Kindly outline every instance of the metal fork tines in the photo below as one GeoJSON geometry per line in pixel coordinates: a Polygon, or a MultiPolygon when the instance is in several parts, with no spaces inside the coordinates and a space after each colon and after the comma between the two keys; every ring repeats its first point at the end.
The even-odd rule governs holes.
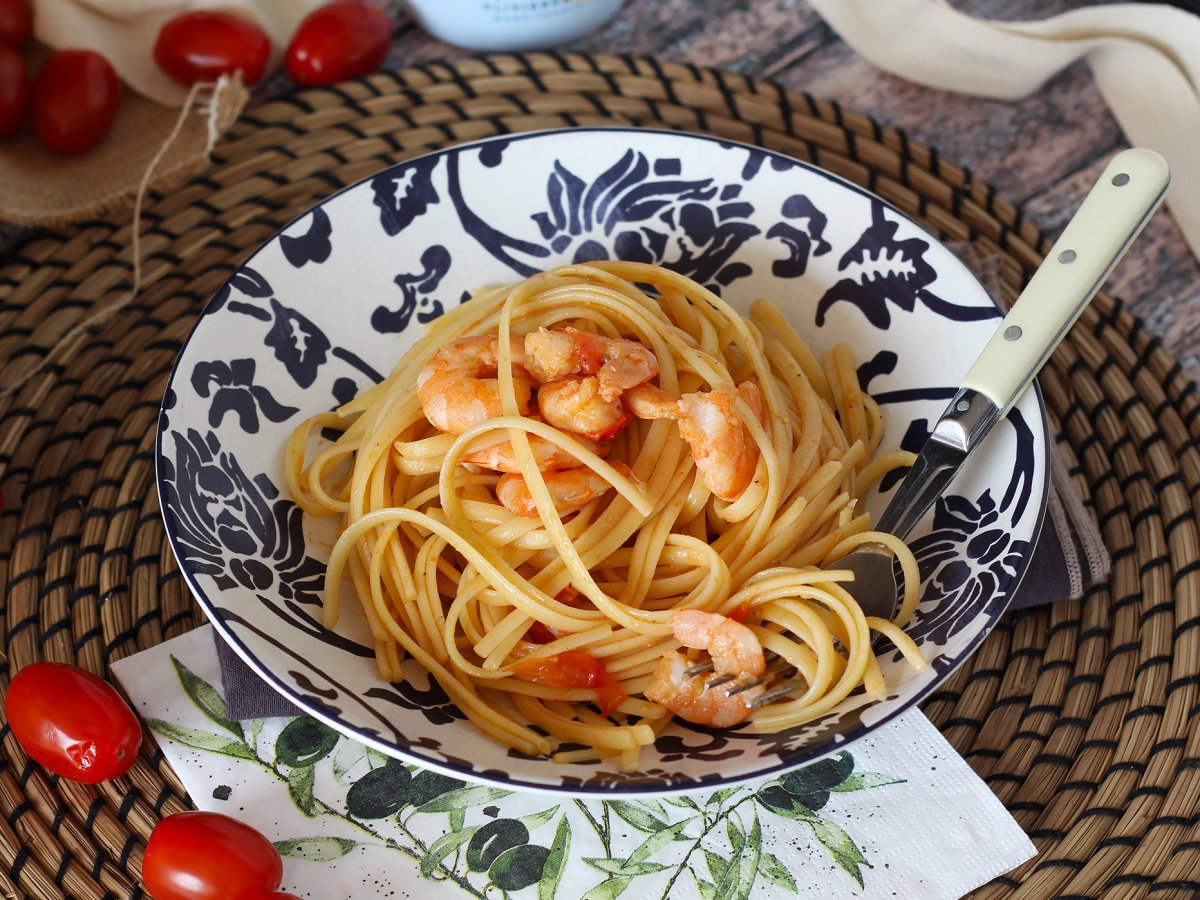
{"type": "MultiPolygon", "coordinates": [[[[731,674],[718,675],[704,682],[704,690],[714,689],[728,685],[724,693],[728,696],[734,696],[748,691],[756,687],[771,683],[779,676],[789,671],[795,673],[794,667],[786,665],[774,671],[768,670],[761,676],[738,680],[738,676],[731,674]]],[[[793,677],[751,701],[750,706],[757,707],[783,696],[804,682],[793,677]]],[[[686,677],[691,678],[713,671],[715,665],[711,661],[693,665],[683,672],[686,677]]],[[[764,652],[764,660],[768,665],[780,658],[778,654],[768,650],[764,652]]]]}
{"type": "Polygon", "coordinates": [[[777,686],[750,701],[749,706],[754,709],[787,697],[796,689],[804,685],[804,679],[797,677],[793,677],[783,682],[777,686]]]}
{"type": "MultiPolygon", "coordinates": [[[[707,662],[699,663],[684,670],[684,677],[691,678],[714,671],[714,663],[710,660],[707,662]]],[[[705,682],[705,689],[714,688],[734,680],[738,676],[730,674],[717,676],[705,682]]],[[[774,652],[767,650],[764,654],[764,661],[768,664],[779,656],[774,652]]]]}
{"type": "Polygon", "coordinates": [[[799,677],[797,671],[793,666],[785,665],[774,671],[767,671],[761,676],[743,680],[724,691],[728,697],[738,695],[760,686],[774,683],[777,678],[788,675],[786,679],[777,683],[769,690],[749,701],[747,705],[754,709],[779,699],[787,697],[791,692],[805,683],[803,678],[799,677]]]}

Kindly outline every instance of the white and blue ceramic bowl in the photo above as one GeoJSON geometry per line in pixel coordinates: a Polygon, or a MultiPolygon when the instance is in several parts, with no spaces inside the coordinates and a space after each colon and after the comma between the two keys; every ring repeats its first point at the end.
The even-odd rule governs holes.
{"type": "MultiPolygon", "coordinates": [[[[574,129],[499,138],[445,150],[392,167],[325,200],[266,243],[220,289],[199,319],[173,370],[161,413],[157,458],[159,492],[169,539],[190,587],[222,637],[270,684],[313,716],[379,750],[459,777],[525,789],[586,793],[666,793],[760,778],[802,764],[868,733],[933,691],[987,636],[1022,580],[1041,524],[1047,489],[1047,433],[1039,397],[1030,391],[910,538],[923,574],[921,605],[909,630],[932,665],[920,674],[890,656],[883,664],[892,696],[877,704],[855,695],[809,726],[774,735],[674,724],[643,754],[643,772],[624,776],[609,764],[563,765],[510,753],[478,733],[415,663],[403,685],[385,684],[377,674],[368,631],[355,602],[345,602],[336,633],[322,628],[319,606],[330,536],[305,518],[287,495],[283,466],[285,440],[301,419],[339,405],[382,377],[434,318],[481,286],[510,282],[563,263],[615,257],[667,265],[710,287],[743,310],[759,296],[776,302],[817,349],[845,341],[853,345],[865,386],[882,406],[888,430],[883,447],[916,450],[1001,317],[989,295],[948,249],[882,200],[823,171],[762,149],[699,136],[630,129],[574,129]]],[[[877,514],[887,497],[876,494],[868,505],[877,514]]]]}

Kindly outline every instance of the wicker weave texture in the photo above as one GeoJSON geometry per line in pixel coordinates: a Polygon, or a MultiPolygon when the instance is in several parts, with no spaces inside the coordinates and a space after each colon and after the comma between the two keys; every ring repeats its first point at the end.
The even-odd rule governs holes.
{"type": "MultiPolygon", "coordinates": [[[[999,257],[1003,299],[1012,302],[1049,245],[1021,213],[966,171],[891,129],[826,102],[725,73],[639,59],[538,54],[494,57],[404,70],[274,100],[241,117],[207,174],[147,203],[141,229],[142,289],[131,302],[133,233],[127,218],[88,222],[70,232],[31,238],[0,264],[0,560],[5,664],[2,679],[38,658],[72,662],[103,674],[112,661],[197,626],[202,618],[184,588],[164,537],[153,480],[153,442],[157,410],[171,364],[202,305],[241,260],[289,219],[320,198],[408,155],[493,134],[579,124],[625,124],[703,132],[754,143],[815,163],[880,194],[947,240],[972,241],[980,255],[999,257]]],[[[1200,491],[1200,400],[1177,364],[1116,299],[1101,293],[1055,356],[1041,381],[1073,474],[1092,505],[1114,560],[1113,576],[1080,599],[1006,617],[983,647],[923,708],[1028,830],[1041,852],[1033,861],[977,892],[980,897],[1098,896],[1184,898],[1200,892],[1200,541],[1195,495],[1200,491]]],[[[130,776],[95,788],[59,780],[29,762],[4,725],[0,758],[0,886],[8,897],[143,898],[138,882],[142,850],[155,821],[190,804],[151,737],[130,776]]]]}

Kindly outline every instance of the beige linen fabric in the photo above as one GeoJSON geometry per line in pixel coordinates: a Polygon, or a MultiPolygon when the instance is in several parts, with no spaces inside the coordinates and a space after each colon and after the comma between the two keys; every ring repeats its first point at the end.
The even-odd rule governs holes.
{"type": "Polygon", "coordinates": [[[153,166],[149,186],[164,191],[208,165],[208,155],[217,138],[233,125],[248,99],[248,92],[236,81],[199,89],[192,107],[186,112],[157,103],[125,89],[118,115],[109,134],[95,148],[79,156],[63,157],[41,148],[28,125],[14,137],[0,142],[0,221],[20,226],[60,226],[98,216],[115,209],[130,206],[148,170],[153,166]]]}
{"type": "Polygon", "coordinates": [[[1156,150],[1166,158],[1174,176],[1166,203],[1193,252],[1200,258],[1200,18],[1177,8],[1151,4],[1117,4],[1082,8],[1036,22],[1000,22],[975,19],[952,8],[945,0],[809,0],[811,4],[846,42],[873,64],[896,75],[938,89],[1008,100],[1018,99],[1035,91],[1048,79],[1077,60],[1086,60],[1103,96],[1131,144],[1156,150]]]}

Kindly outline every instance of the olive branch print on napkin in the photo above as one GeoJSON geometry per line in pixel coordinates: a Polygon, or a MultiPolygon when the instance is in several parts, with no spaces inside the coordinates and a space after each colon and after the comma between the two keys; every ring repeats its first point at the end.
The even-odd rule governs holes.
{"type": "Polygon", "coordinates": [[[844,751],[764,784],[723,788],[706,794],[604,801],[565,800],[547,796],[544,810],[520,816],[511,806],[528,807],[533,798],[500,788],[471,784],[395,760],[342,736],[309,716],[239,722],[230,720],[222,694],[173,655],[170,659],[184,692],[216,729],[206,730],[151,718],[147,723],[156,734],[195,750],[229,757],[257,765],[276,779],[302,815],[315,821],[312,832],[276,841],[280,854],[319,865],[346,857],[362,847],[374,847],[409,858],[424,879],[455,885],[472,898],[516,895],[544,900],[579,895],[585,900],[613,900],[619,896],[668,898],[678,885],[708,900],[748,897],[755,886],[766,883],[786,892],[798,892],[794,875],[764,844],[762,829],[790,825],[789,833],[819,845],[846,877],[862,889],[872,866],[850,834],[837,823],[839,796],[904,781],[879,772],[857,771],[853,754],[844,751]],[[559,893],[568,871],[572,888],[559,893]]]}

